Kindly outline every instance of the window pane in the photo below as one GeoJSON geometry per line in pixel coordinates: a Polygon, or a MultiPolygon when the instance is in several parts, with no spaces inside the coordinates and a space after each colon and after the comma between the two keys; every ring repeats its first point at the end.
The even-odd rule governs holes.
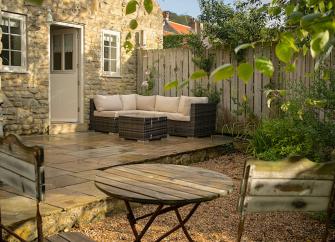
{"type": "Polygon", "coordinates": [[[3,33],[2,38],[3,49],[9,49],[9,35],[8,34],[4,34],[3,33]]]}
{"type": "Polygon", "coordinates": [[[62,47],[62,36],[60,35],[54,35],[53,38],[53,70],[61,70],[62,68],[62,53],[61,55],[62,47]]]}
{"type": "Polygon", "coordinates": [[[111,59],[116,59],[116,48],[111,48],[111,59]]]}
{"type": "Polygon", "coordinates": [[[104,46],[110,46],[110,36],[106,34],[104,36],[104,46]]]}
{"type": "Polygon", "coordinates": [[[110,61],[111,60],[104,60],[104,71],[110,71],[109,65],[110,61]]]}
{"type": "Polygon", "coordinates": [[[21,21],[20,20],[12,19],[10,19],[10,33],[13,34],[21,34],[21,23],[20,25],[21,21]]]}
{"type": "Polygon", "coordinates": [[[10,37],[11,41],[11,49],[14,50],[21,50],[21,36],[15,36],[11,35],[10,37]]]}
{"type": "Polygon", "coordinates": [[[73,68],[73,52],[66,52],[65,55],[65,70],[72,70],[73,68]]]}
{"type": "Polygon", "coordinates": [[[60,35],[54,35],[53,38],[53,52],[61,52],[62,47],[61,46],[62,40],[62,36],[60,35]]]}
{"type": "Polygon", "coordinates": [[[8,29],[9,23],[9,19],[4,17],[3,16],[1,23],[1,28],[3,33],[7,33],[9,32],[8,29]]]}
{"type": "Polygon", "coordinates": [[[111,72],[116,72],[116,60],[111,60],[111,72]]]}
{"type": "Polygon", "coordinates": [[[111,46],[116,47],[117,45],[116,40],[116,36],[111,36],[111,46]]]}
{"type": "Polygon", "coordinates": [[[21,66],[21,52],[15,51],[11,51],[11,65],[14,66],[21,66]]]}
{"type": "Polygon", "coordinates": [[[110,48],[108,47],[104,47],[104,58],[110,58],[110,48]]]}
{"type": "Polygon", "coordinates": [[[65,63],[65,70],[72,70],[73,68],[73,34],[65,34],[64,37],[64,45],[65,63]]]}
{"type": "Polygon", "coordinates": [[[9,65],[9,51],[5,50],[4,49],[1,53],[1,56],[3,65],[9,65]]]}
{"type": "Polygon", "coordinates": [[[62,57],[60,52],[58,53],[54,53],[53,56],[53,70],[61,70],[61,59],[62,57]]]}

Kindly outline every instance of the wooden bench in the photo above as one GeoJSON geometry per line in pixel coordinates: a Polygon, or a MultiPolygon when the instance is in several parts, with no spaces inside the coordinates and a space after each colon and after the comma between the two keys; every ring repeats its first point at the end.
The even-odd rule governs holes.
{"type": "Polygon", "coordinates": [[[326,228],[322,241],[327,241],[329,226],[332,214],[334,210],[334,180],[335,162],[323,163],[317,163],[304,159],[291,159],[273,162],[265,161],[247,161],[244,170],[243,179],[241,185],[238,209],[241,214],[238,231],[238,241],[241,241],[244,225],[246,213],[257,212],[284,211],[318,212],[327,211],[326,228]]]}
{"type": "MultiPolygon", "coordinates": [[[[18,136],[11,134],[5,137],[0,137],[0,182],[12,187],[29,196],[34,198],[36,201],[36,214],[37,240],[38,242],[47,241],[52,241],[63,242],[67,241],[80,242],[78,241],[87,242],[92,242],[94,241],[81,234],[76,232],[62,233],[43,239],[42,222],[42,218],[40,212],[40,202],[44,199],[45,190],[44,159],[44,151],[42,146],[25,146],[20,140],[18,136]]],[[[4,230],[10,236],[14,237],[20,241],[26,242],[27,240],[21,237],[13,231],[2,224],[1,217],[1,206],[0,209],[0,241],[7,241],[3,234],[4,230]]]]}

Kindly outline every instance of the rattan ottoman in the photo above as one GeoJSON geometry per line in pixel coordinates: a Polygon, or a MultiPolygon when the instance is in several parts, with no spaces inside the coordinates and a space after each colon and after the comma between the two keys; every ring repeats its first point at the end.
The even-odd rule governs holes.
{"type": "Polygon", "coordinates": [[[119,116],[119,137],[121,138],[128,139],[145,141],[152,140],[156,140],[167,137],[167,117],[160,115],[155,115],[149,114],[151,115],[141,114],[128,114],[119,116]]]}

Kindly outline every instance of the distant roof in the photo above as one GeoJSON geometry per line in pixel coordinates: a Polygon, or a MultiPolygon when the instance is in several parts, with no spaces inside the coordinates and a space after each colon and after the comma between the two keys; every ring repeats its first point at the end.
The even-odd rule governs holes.
{"type": "Polygon", "coordinates": [[[187,34],[192,34],[192,28],[189,26],[181,24],[171,21],[167,20],[169,21],[165,21],[164,28],[164,35],[180,34],[189,35],[187,34]]]}

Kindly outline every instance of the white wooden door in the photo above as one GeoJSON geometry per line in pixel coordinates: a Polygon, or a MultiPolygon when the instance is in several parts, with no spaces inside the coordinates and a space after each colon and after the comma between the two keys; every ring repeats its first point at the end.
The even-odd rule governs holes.
{"type": "Polygon", "coordinates": [[[79,54],[78,41],[78,30],[74,28],[61,30],[55,30],[51,32],[51,66],[50,89],[51,98],[50,102],[51,114],[51,122],[78,122],[79,118],[79,81],[78,58],[79,54]]]}

